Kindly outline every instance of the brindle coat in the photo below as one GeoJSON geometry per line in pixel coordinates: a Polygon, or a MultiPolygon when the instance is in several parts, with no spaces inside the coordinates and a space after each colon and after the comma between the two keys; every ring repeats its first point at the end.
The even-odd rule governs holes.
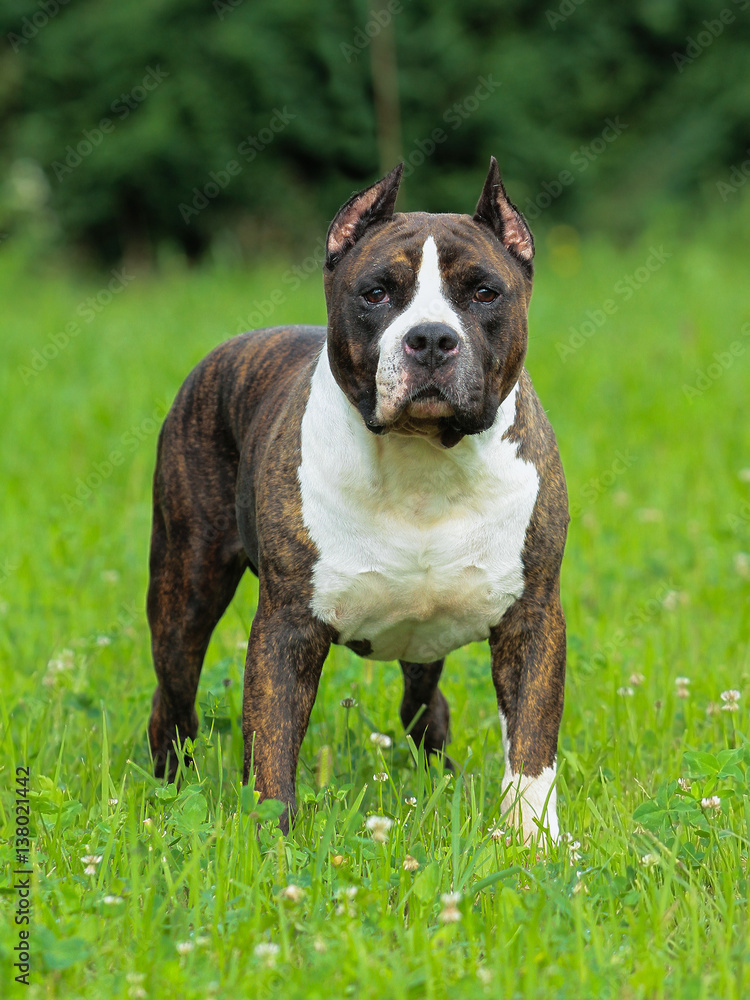
{"type": "MultiPolygon", "coordinates": [[[[203,659],[213,631],[248,566],[259,578],[259,601],[248,644],[243,696],[244,783],[254,771],[256,790],[295,807],[295,771],[324,661],[338,634],[311,612],[313,568],[318,554],[304,526],[298,472],[301,460],[300,430],[316,359],[326,344],[335,379],[374,434],[389,432],[379,421],[374,386],[379,328],[374,315],[358,308],[351,292],[375,266],[388,275],[396,306],[414,269],[425,230],[434,236],[454,287],[476,286],[486,254],[493,253],[505,292],[505,307],[474,340],[480,346],[467,395],[451,400],[454,415],[440,418],[434,430],[446,449],[491,425],[500,403],[518,381],[515,422],[505,436],[518,443],[518,454],[537,468],[540,486],[523,550],[524,592],[489,632],[493,676],[500,710],[506,721],[512,772],[533,777],[554,764],[563,700],[565,664],[565,626],[559,598],[559,576],[568,520],[565,484],[554,435],[523,366],[527,339],[526,314],[531,291],[533,242],[523,219],[506,196],[494,158],[475,216],[393,214],[401,168],[345,204],[330,228],[324,276],[330,326],[274,328],[243,334],[217,347],[193,370],[178,393],[160,434],[155,475],[148,611],[157,684],[148,731],[157,774],[174,777],[177,764],[172,741],[197,735],[195,702],[203,659]],[[450,247],[459,232],[464,250],[451,257],[450,247]]],[[[430,751],[442,750],[449,737],[449,709],[438,686],[443,659],[428,663],[401,663],[405,685],[400,717],[410,733],[430,751]]],[[[350,644],[362,656],[371,651],[365,639],[350,644]]],[[[449,399],[448,381],[439,390],[449,399]]]]}

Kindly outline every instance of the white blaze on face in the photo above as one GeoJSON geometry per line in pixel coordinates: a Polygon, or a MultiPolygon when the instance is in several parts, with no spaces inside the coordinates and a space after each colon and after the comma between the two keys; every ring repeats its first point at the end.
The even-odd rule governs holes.
{"type": "Polygon", "coordinates": [[[548,830],[553,845],[559,841],[559,828],[556,808],[555,765],[544,768],[539,776],[535,777],[515,774],[510,763],[510,743],[508,735],[506,718],[500,710],[499,715],[501,724],[505,764],[505,769],[501,790],[508,793],[503,797],[504,821],[510,826],[521,830],[524,843],[539,839],[540,844],[545,843],[543,831],[548,830]]]}
{"type": "Polygon", "coordinates": [[[444,323],[454,330],[462,344],[466,345],[466,336],[458,314],[444,293],[437,248],[433,237],[429,236],[424,243],[414,296],[406,309],[395,318],[382,334],[379,349],[379,362],[376,377],[377,397],[376,418],[380,423],[388,423],[398,412],[408,394],[406,359],[403,347],[403,338],[411,328],[421,323],[430,322],[444,323]]]}

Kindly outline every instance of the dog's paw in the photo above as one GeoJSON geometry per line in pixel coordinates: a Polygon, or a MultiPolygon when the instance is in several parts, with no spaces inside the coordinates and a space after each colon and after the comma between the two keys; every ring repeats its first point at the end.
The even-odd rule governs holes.
{"type": "Polygon", "coordinates": [[[504,788],[503,803],[504,811],[502,821],[506,828],[514,833],[523,844],[531,845],[536,844],[542,849],[556,845],[560,837],[556,808],[555,769],[546,767],[537,778],[524,775],[507,775],[503,783],[504,788]]]}

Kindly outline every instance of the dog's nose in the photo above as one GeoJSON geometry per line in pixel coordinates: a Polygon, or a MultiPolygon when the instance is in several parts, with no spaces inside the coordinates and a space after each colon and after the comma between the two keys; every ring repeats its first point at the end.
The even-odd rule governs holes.
{"type": "Polygon", "coordinates": [[[412,357],[420,364],[433,369],[438,367],[445,363],[458,353],[459,345],[459,338],[455,331],[444,323],[426,322],[412,327],[403,338],[403,343],[406,354],[412,357]]]}

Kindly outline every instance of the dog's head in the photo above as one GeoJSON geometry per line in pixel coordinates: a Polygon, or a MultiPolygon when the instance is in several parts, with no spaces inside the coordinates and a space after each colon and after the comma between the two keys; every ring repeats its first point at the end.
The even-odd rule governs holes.
{"type": "Polygon", "coordinates": [[[328,313],[328,353],[333,376],[372,432],[436,435],[446,448],[454,445],[466,434],[479,433],[492,425],[499,406],[520,376],[527,345],[527,313],[532,285],[534,242],[523,216],[508,199],[494,156],[474,216],[453,214],[393,213],[403,166],[351,198],[340,210],[329,228],[324,276],[328,313]]]}

